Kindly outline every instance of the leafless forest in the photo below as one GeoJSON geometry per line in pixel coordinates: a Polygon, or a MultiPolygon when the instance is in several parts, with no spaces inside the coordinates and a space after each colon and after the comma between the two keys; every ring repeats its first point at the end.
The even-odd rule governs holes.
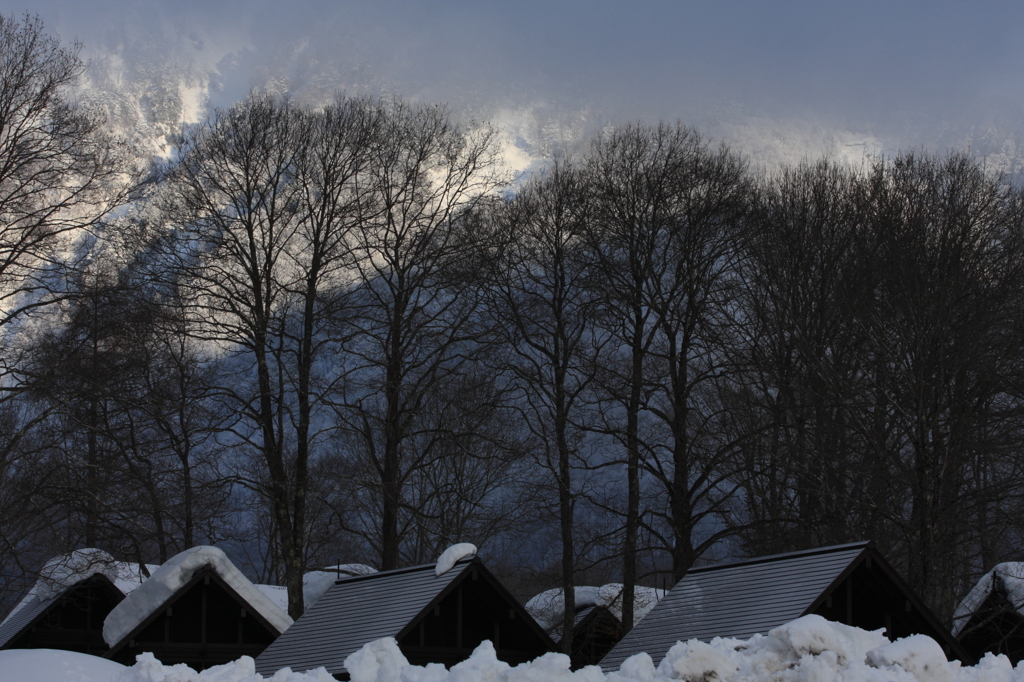
{"type": "Polygon", "coordinates": [[[982,571],[1020,555],[1024,460],[1024,193],[967,154],[902,153],[854,168],[820,159],[768,174],[750,169],[740,152],[715,145],[684,124],[633,122],[602,133],[578,158],[554,158],[545,172],[520,180],[503,172],[494,129],[455,122],[443,106],[343,97],[315,110],[258,94],[183,130],[171,161],[141,164],[95,115],[70,103],[65,91],[84,71],[75,49],[49,37],[38,20],[1,18],[0,34],[0,589],[9,606],[48,557],[79,547],[99,547],[124,560],[157,563],[191,545],[220,543],[257,578],[289,587],[291,616],[302,614],[302,571],[354,560],[386,569],[431,561],[451,542],[472,542],[518,593],[603,581],[669,586],[696,563],[871,539],[944,619],[982,571]]]}

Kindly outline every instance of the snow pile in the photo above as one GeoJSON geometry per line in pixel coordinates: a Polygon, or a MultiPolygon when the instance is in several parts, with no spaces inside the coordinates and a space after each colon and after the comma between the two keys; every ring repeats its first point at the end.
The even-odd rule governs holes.
{"type": "Polygon", "coordinates": [[[440,576],[447,572],[460,560],[477,554],[477,550],[476,546],[470,543],[458,543],[447,548],[440,556],[437,561],[435,571],[436,576],[440,576]]]}
{"type": "Polygon", "coordinates": [[[954,674],[940,646],[930,637],[923,635],[914,635],[866,652],[866,663],[876,668],[889,668],[896,666],[913,675],[915,679],[921,682],[954,682],[954,674]]]}
{"type": "MultiPolygon", "coordinates": [[[[602,606],[608,608],[617,619],[622,619],[622,601],[623,585],[619,583],[612,583],[600,587],[588,586],[578,586],[574,588],[576,612],[592,606],[602,606]]],[[[529,600],[524,607],[546,631],[551,632],[560,626],[564,608],[561,587],[540,593],[529,600]]],[[[636,585],[634,593],[634,622],[638,622],[668,593],[664,590],[636,585]]]]}
{"type": "Polygon", "coordinates": [[[106,659],[75,652],[47,649],[8,649],[0,652],[0,680],[23,682],[114,682],[120,674],[128,670],[125,666],[106,659]]]}
{"type": "Polygon", "coordinates": [[[335,682],[335,678],[322,667],[305,673],[295,673],[286,668],[267,679],[255,672],[255,660],[245,655],[237,660],[226,664],[215,666],[198,673],[184,663],[171,666],[164,665],[149,652],[136,656],[137,663],[126,670],[118,677],[113,677],[109,682],[262,682],[266,680],[270,682],[335,682]]]}
{"type": "Polygon", "coordinates": [[[745,641],[717,638],[708,643],[693,640],[675,644],[656,667],[650,654],[640,653],[625,660],[619,670],[605,674],[595,665],[571,672],[569,658],[563,654],[550,653],[528,663],[514,667],[497,660],[492,644],[484,641],[468,659],[447,670],[436,664],[421,667],[409,665],[393,638],[374,641],[347,658],[344,664],[354,682],[670,682],[680,680],[687,682],[1024,682],[1024,668],[1014,671],[1005,657],[987,657],[977,669],[961,669],[958,663],[948,664],[938,645],[928,637],[914,636],[891,644],[880,631],[870,632],[834,623],[812,614],[745,641]]]}
{"type": "Polygon", "coordinates": [[[1005,590],[1005,596],[1010,606],[1024,617],[1024,563],[1018,562],[1005,562],[997,565],[988,573],[983,576],[958,606],[954,614],[953,623],[953,635],[957,636],[968,623],[971,617],[984,603],[993,591],[1005,590]]]}
{"type": "Polygon", "coordinates": [[[222,550],[208,546],[199,546],[184,551],[173,557],[152,573],[151,577],[114,608],[104,621],[103,636],[107,644],[112,647],[127,635],[167,601],[179,589],[188,583],[197,572],[207,566],[211,567],[221,578],[281,633],[293,624],[291,618],[258,589],[231,563],[222,550]]]}

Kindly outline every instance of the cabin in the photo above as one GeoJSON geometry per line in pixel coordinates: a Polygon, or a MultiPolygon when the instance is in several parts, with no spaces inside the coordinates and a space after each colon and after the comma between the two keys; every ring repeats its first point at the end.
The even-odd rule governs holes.
{"type": "Polygon", "coordinates": [[[40,648],[64,650],[100,656],[108,650],[102,634],[105,617],[146,578],[140,565],[114,561],[107,553],[94,549],[83,549],[52,559],[42,569],[39,580],[0,624],[0,650],[40,648]]]}
{"type": "Polygon", "coordinates": [[[125,596],[110,579],[101,574],[96,574],[78,582],[47,599],[32,599],[13,612],[0,626],[0,649],[21,649],[40,648],[66,650],[93,655],[102,656],[108,648],[102,637],[102,628],[105,617],[125,596]]]}
{"type": "Polygon", "coordinates": [[[474,554],[460,558],[448,567],[442,556],[438,563],[340,579],[280,637],[256,659],[256,671],[267,676],[286,666],[301,673],[322,666],[338,679],[349,679],[344,660],[368,643],[386,637],[394,637],[409,663],[419,665],[438,663],[451,666],[467,658],[484,639],[492,641],[499,659],[515,665],[554,650],[554,642],[474,554]]]}
{"type": "Polygon", "coordinates": [[[1024,656],[1024,563],[1008,562],[996,565],[991,572],[984,575],[959,605],[954,615],[953,634],[968,653],[978,660],[987,652],[1006,655],[1015,666],[1024,656]]]}
{"type": "MultiPolygon", "coordinates": [[[[624,635],[621,618],[623,584],[613,583],[599,587],[591,586],[575,586],[575,612],[572,650],[570,654],[572,670],[577,670],[588,665],[596,665],[624,635]]],[[[525,608],[556,642],[561,650],[562,622],[564,607],[561,587],[537,594],[527,602],[525,608]]],[[[665,595],[665,591],[651,587],[635,586],[634,618],[638,621],[665,595]]]]}
{"type": "Polygon", "coordinates": [[[674,643],[695,638],[707,642],[716,637],[749,638],[806,615],[816,614],[833,621],[869,630],[884,628],[890,641],[913,634],[926,634],[938,642],[948,657],[972,665],[976,660],[957,642],[870,543],[864,542],[770,556],[691,569],[661,601],[603,658],[600,664],[605,671],[615,671],[628,656],[645,651],[654,656],[656,665],[674,643]]]}
{"type": "Polygon", "coordinates": [[[149,579],[117,605],[106,618],[103,630],[104,641],[110,646],[104,657],[130,666],[139,653],[151,652],[166,665],[184,663],[197,671],[232,661],[244,655],[255,658],[293,623],[291,619],[239,571],[218,548],[202,546],[192,548],[173,557],[153,572],[149,579]]]}
{"type": "Polygon", "coordinates": [[[577,670],[589,665],[595,665],[623,638],[623,629],[621,619],[606,606],[590,605],[577,611],[573,631],[572,649],[570,656],[572,669],[577,670]]]}

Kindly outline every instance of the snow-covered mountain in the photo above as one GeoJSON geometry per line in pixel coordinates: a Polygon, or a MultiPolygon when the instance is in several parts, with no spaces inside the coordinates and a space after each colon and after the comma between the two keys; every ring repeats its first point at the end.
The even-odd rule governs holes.
{"type": "MultiPolygon", "coordinates": [[[[320,105],[339,93],[387,97],[400,96],[410,101],[436,101],[441,92],[457,118],[495,124],[506,144],[506,162],[513,171],[526,172],[539,168],[555,151],[582,152],[594,134],[606,127],[627,122],[591,101],[581,100],[577,95],[553,92],[547,83],[527,79],[483,86],[478,82],[440,84],[415,79],[417,72],[398,63],[410,56],[386,53],[370,36],[342,34],[333,42],[316,33],[263,45],[245,26],[205,25],[184,29],[170,20],[149,22],[138,15],[128,15],[119,26],[109,28],[98,42],[83,45],[82,55],[90,64],[78,94],[79,100],[104,112],[112,130],[132,143],[142,157],[167,157],[172,151],[172,138],[183,125],[201,120],[212,107],[227,107],[254,89],[284,95],[304,104],[320,105]]],[[[857,164],[874,155],[890,155],[900,150],[931,150],[968,149],[985,160],[991,169],[1018,177],[1024,170],[1024,123],[1019,116],[994,114],[984,124],[950,124],[939,121],[902,121],[898,126],[833,120],[811,113],[769,114],[738,104],[709,109],[697,107],[682,119],[715,142],[722,141],[744,154],[753,166],[767,170],[823,155],[857,164]]]]}

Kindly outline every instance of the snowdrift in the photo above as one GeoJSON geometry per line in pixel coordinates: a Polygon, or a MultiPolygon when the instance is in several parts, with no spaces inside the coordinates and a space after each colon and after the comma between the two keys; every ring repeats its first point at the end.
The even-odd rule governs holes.
{"type": "MultiPolygon", "coordinates": [[[[956,661],[948,663],[936,641],[918,634],[890,644],[881,631],[870,632],[834,623],[812,614],[747,640],[717,638],[709,643],[694,640],[675,644],[657,665],[651,655],[642,652],[626,660],[618,671],[603,672],[594,665],[572,673],[567,655],[550,653],[529,663],[513,667],[498,660],[491,642],[482,643],[469,659],[448,669],[437,664],[410,666],[392,638],[371,642],[344,661],[353,682],[668,682],[673,681],[700,682],[1024,682],[1024,662],[1015,669],[1006,657],[987,654],[977,666],[965,667],[956,661]]],[[[248,657],[198,673],[183,665],[164,666],[150,654],[142,654],[132,668],[100,670],[99,666],[83,666],[84,676],[67,667],[60,679],[70,682],[232,682],[330,682],[333,678],[323,669],[298,673],[285,668],[267,679],[255,672],[254,661],[248,657]]],[[[35,679],[29,673],[46,657],[67,652],[38,651],[0,652],[0,679],[35,679]]]]}

